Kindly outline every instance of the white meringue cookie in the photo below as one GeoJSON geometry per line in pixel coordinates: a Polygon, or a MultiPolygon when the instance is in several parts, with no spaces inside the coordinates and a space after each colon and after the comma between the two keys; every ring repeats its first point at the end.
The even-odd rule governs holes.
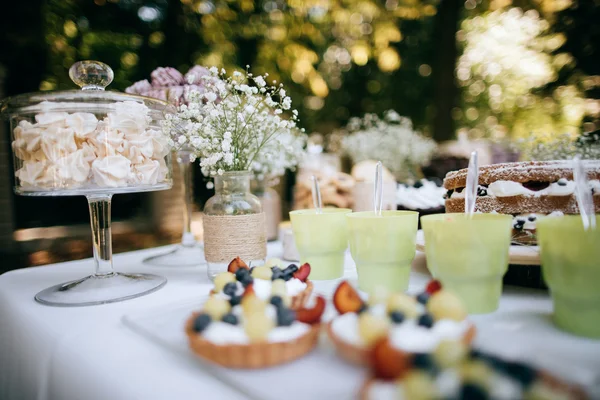
{"type": "Polygon", "coordinates": [[[121,152],[123,149],[124,138],[124,134],[115,130],[105,130],[107,131],[102,131],[94,138],[90,140],[90,144],[91,142],[95,148],[95,152],[97,156],[102,158],[104,157],[117,155],[117,152],[121,152]]]}
{"type": "Polygon", "coordinates": [[[98,124],[98,120],[94,114],[90,113],[74,113],[67,116],[66,121],[66,126],[74,130],[76,137],[82,139],[93,133],[95,131],[98,124]]]}
{"type": "Polygon", "coordinates": [[[70,154],[62,160],[61,160],[59,176],[66,181],[73,181],[77,183],[82,183],[88,180],[91,167],[89,161],[86,161],[86,150],[81,149],[70,154]]]}
{"type": "Polygon", "coordinates": [[[109,187],[117,187],[126,185],[130,175],[131,161],[125,157],[120,155],[116,155],[114,156],[108,156],[100,159],[96,159],[92,164],[92,171],[95,181],[98,186],[109,187]]]}
{"type": "Polygon", "coordinates": [[[146,131],[146,134],[152,137],[153,147],[153,153],[152,158],[157,159],[163,158],[170,153],[170,149],[167,140],[166,136],[162,132],[157,130],[150,129],[146,131]]]}
{"type": "Polygon", "coordinates": [[[20,181],[21,185],[25,184],[35,186],[39,178],[44,175],[46,168],[46,161],[25,161],[22,168],[17,171],[15,175],[20,181]]]}
{"type": "MultiPolygon", "coordinates": [[[[154,148],[153,139],[151,136],[140,134],[135,135],[127,135],[126,137],[127,141],[124,147],[125,149],[123,153],[127,156],[127,153],[129,153],[134,149],[138,149],[135,153],[136,157],[139,154],[146,158],[152,158],[154,153],[154,148]]],[[[133,158],[129,157],[132,162],[135,162],[133,158]]]]}
{"type": "Polygon", "coordinates": [[[69,128],[63,128],[55,126],[51,126],[46,129],[42,136],[41,147],[47,159],[53,161],[57,161],[61,158],[77,150],[77,146],[75,142],[74,131],[69,128]]]}
{"type": "Polygon", "coordinates": [[[141,164],[137,164],[133,165],[133,179],[136,184],[149,185],[153,185],[157,183],[159,179],[160,171],[161,166],[159,162],[155,160],[148,160],[141,164]]]}
{"type": "Polygon", "coordinates": [[[65,121],[68,116],[67,112],[48,112],[46,113],[37,114],[35,117],[36,122],[41,126],[58,125],[64,127],[65,125],[65,121]]]}

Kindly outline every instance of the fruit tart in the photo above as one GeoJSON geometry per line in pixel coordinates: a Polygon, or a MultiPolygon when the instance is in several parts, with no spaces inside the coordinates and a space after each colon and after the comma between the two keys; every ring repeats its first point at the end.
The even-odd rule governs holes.
{"type": "Polygon", "coordinates": [[[319,337],[321,317],[325,309],[326,302],[323,297],[317,296],[307,302],[309,306],[293,310],[287,307],[281,296],[273,295],[266,299],[258,298],[251,283],[246,288],[239,301],[234,301],[235,296],[228,300],[218,295],[211,295],[204,305],[201,311],[193,313],[186,322],[185,327],[189,345],[193,352],[204,359],[225,367],[232,368],[258,369],[290,362],[307,354],[316,346],[319,337]]]}
{"type": "Polygon", "coordinates": [[[377,342],[370,355],[372,368],[371,374],[362,387],[359,398],[363,400],[400,400],[404,399],[433,400],[441,399],[472,400],[484,399],[497,400],[582,400],[588,398],[582,389],[561,381],[544,371],[538,370],[524,363],[506,360],[477,350],[471,350],[460,340],[442,341],[431,354],[422,353],[410,354],[399,352],[392,346],[388,336],[377,342]]]}
{"type": "Polygon", "coordinates": [[[311,268],[307,262],[299,267],[293,263],[284,268],[282,260],[274,258],[269,260],[263,265],[250,268],[244,261],[237,257],[228,265],[228,271],[217,275],[214,280],[214,287],[210,292],[228,300],[232,299],[234,303],[238,302],[246,287],[253,284],[253,290],[258,298],[268,301],[271,295],[277,295],[281,297],[288,308],[299,309],[311,295],[313,288],[313,284],[308,278],[311,268]]]}
{"type": "Polygon", "coordinates": [[[354,364],[365,365],[369,363],[369,356],[372,346],[380,339],[389,335],[390,342],[397,351],[408,353],[428,353],[434,350],[436,345],[442,340],[459,339],[468,344],[473,340],[475,333],[475,326],[467,320],[467,312],[461,301],[452,293],[443,289],[436,279],[429,283],[424,291],[415,297],[402,293],[387,294],[383,293],[373,293],[366,302],[346,280],[339,284],[333,296],[333,303],[339,315],[333,318],[327,326],[327,334],[341,357],[354,364]]]}

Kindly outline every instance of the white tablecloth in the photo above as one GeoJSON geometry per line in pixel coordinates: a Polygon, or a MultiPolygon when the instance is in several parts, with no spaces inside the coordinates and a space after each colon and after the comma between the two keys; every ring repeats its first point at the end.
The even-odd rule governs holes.
{"type": "MultiPolygon", "coordinates": [[[[0,276],[0,400],[38,399],[81,400],[226,399],[242,399],[241,395],[198,369],[193,360],[168,351],[147,340],[123,324],[122,316],[173,302],[186,300],[208,292],[210,285],[204,268],[162,268],[143,266],[142,259],[165,249],[153,249],[115,255],[115,266],[119,271],[154,272],[168,277],[168,285],[153,294],[123,302],[92,307],[72,308],[49,307],[36,303],[33,298],[37,292],[51,285],[81,277],[92,272],[93,261],[84,260],[13,271],[0,276]]],[[[511,356],[523,358],[566,375],[590,387],[600,387],[600,342],[578,338],[553,329],[549,319],[551,304],[546,292],[511,288],[505,288],[500,310],[492,314],[474,317],[478,330],[477,345],[511,356]]],[[[429,277],[421,273],[412,273],[410,291],[414,292],[422,288],[429,277]]],[[[278,256],[281,252],[281,243],[269,243],[269,256],[278,256]]],[[[347,257],[346,276],[352,280],[356,275],[352,261],[347,257]]],[[[329,291],[333,285],[316,283],[317,291],[329,291]]]]}

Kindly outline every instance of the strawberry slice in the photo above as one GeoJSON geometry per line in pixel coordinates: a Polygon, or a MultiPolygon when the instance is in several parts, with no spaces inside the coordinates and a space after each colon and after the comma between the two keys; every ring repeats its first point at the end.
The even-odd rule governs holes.
{"type": "Polygon", "coordinates": [[[255,292],[253,288],[253,284],[248,284],[250,285],[247,285],[242,295],[242,297],[245,297],[252,294],[255,294],[255,292]]]}
{"type": "Polygon", "coordinates": [[[348,281],[342,281],[334,293],[333,298],[333,303],[337,311],[342,314],[349,312],[357,312],[360,310],[364,303],[359,294],[349,283],[348,281]]]}
{"type": "Polygon", "coordinates": [[[228,272],[235,274],[238,269],[242,268],[249,269],[248,265],[247,265],[239,256],[232,260],[228,266],[228,272]]]}
{"type": "Polygon", "coordinates": [[[431,280],[427,285],[425,289],[425,293],[426,292],[430,295],[432,295],[440,290],[441,290],[442,286],[440,281],[438,280],[431,280]]]}
{"type": "Polygon", "coordinates": [[[326,301],[324,297],[320,295],[316,297],[316,301],[315,305],[311,308],[306,308],[302,307],[296,311],[296,319],[301,322],[309,324],[314,324],[319,323],[323,314],[325,310],[326,305],[326,301]]]}
{"type": "Polygon", "coordinates": [[[390,344],[388,337],[384,337],[378,341],[372,349],[371,354],[371,362],[373,371],[376,378],[384,380],[394,380],[400,378],[411,368],[412,362],[411,357],[405,353],[397,350],[390,344]]]}
{"type": "Polygon", "coordinates": [[[304,283],[306,281],[311,271],[311,269],[310,264],[306,263],[305,262],[293,275],[293,277],[300,280],[304,283]]]}

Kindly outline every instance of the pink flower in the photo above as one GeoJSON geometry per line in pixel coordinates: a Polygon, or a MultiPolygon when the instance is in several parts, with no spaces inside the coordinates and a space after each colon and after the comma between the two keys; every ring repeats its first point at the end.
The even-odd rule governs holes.
{"type": "Polygon", "coordinates": [[[160,67],[151,73],[152,81],[152,86],[157,87],[165,87],[178,86],[184,84],[185,82],[181,73],[172,67],[168,67],[164,68],[160,67]]]}

